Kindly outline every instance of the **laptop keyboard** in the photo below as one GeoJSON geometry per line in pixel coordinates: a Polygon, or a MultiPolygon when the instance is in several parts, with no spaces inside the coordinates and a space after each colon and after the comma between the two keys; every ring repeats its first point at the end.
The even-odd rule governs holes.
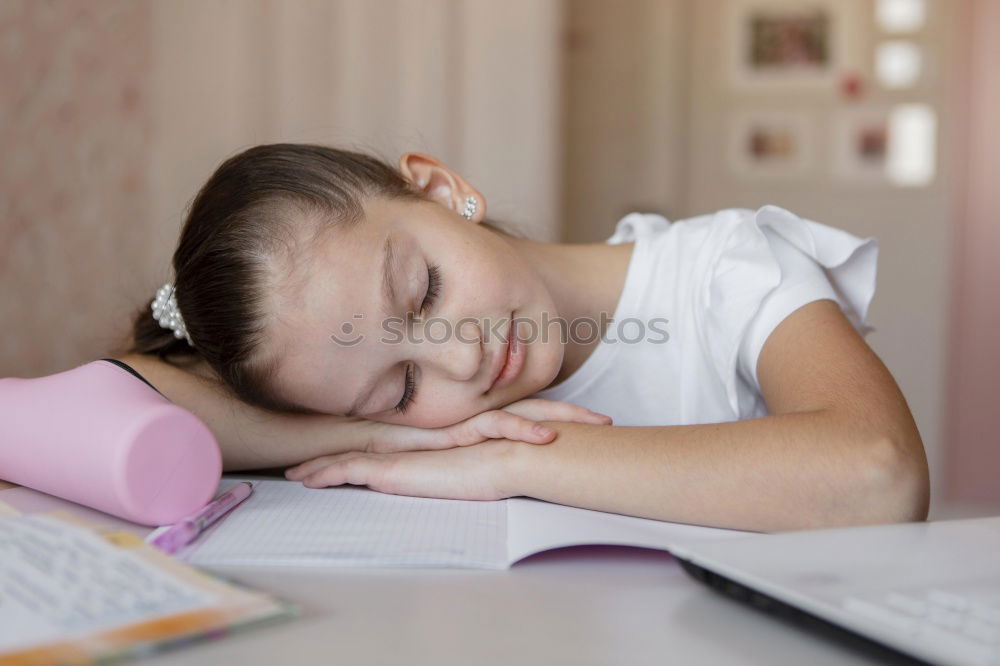
{"type": "Polygon", "coordinates": [[[931,590],[918,593],[891,592],[880,597],[848,597],[843,602],[843,610],[902,632],[916,642],[948,653],[965,663],[1000,666],[1000,593],[966,595],[944,590],[931,590]]]}

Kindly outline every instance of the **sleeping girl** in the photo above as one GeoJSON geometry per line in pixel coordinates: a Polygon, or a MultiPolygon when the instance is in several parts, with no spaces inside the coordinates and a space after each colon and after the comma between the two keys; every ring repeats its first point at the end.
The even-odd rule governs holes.
{"type": "Polygon", "coordinates": [[[877,243],[773,207],[728,210],[671,222],[658,215],[633,213],[620,220],[606,244],[540,243],[503,230],[486,217],[487,199],[457,173],[428,155],[405,153],[395,167],[366,154],[316,145],[274,144],[253,147],[223,162],[192,201],[173,259],[174,276],[136,316],[129,350],[118,357],[137,368],[170,399],[200,416],[216,432],[227,471],[287,466],[286,477],[314,488],[352,484],[394,494],[474,500],[524,496],[592,509],[657,519],[763,531],[925,519],[928,507],[928,473],[922,441],[904,398],[886,367],[864,341],[876,274],[877,243]]]}

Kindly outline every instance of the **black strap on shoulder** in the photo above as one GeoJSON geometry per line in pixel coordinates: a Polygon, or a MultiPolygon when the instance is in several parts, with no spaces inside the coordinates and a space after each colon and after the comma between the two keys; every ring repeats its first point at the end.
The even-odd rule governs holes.
{"type": "Polygon", "coordinates": [[[162,395],[162,393],[137,371],[129,365],[122,361],[112,358],[103,358],[98,360],[100,360],[109,362],[114,364],[129,372],[162,395]]]}

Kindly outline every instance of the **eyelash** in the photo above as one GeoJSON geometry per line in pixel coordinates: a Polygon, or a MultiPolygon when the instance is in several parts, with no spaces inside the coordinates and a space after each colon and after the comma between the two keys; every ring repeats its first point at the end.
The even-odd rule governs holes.
{"type": "Polygon", "coordinates": [[[428,264],[428,287],[420,308],[421,314],[432,307],[436,301],[439,295],[441,287],[441,280],[439,267],[435,264],[428,264]]]}
{"type": "Polygon", "coordinates": [[[400,401],[394,409],[395,412],[401,414],[405,412],[413,401],[413,397],[415,393],[416,385],[413,376],[413,364],[407,366],[404,382],[404,392],[400,401]]]}
{"type": "MultiPolygon", "coordinates": [[[[437,264],[428,264],[428,287],[420,307],[420,312],[423,313],[432,308],[440,293],[441,285],[440,269],[437,264]]],[[[416,388],[413,372],[412,364],[406,368],[403,397],[394,409],[395,413],[404,413],[412,403],[416,388]]]]}

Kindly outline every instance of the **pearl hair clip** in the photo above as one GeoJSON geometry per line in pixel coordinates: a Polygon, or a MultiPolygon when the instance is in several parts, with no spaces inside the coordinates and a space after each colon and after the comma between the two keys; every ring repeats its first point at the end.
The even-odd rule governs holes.
{"type": "Polygon", "coordinates": [[[168,328],[172,330],[176,339],[185,338],[189,345],[193,345],[187,331],[176,302],[174,285],[168,282],[159,288],[151,305],[153,316],[163,328],[168,328]]]}

